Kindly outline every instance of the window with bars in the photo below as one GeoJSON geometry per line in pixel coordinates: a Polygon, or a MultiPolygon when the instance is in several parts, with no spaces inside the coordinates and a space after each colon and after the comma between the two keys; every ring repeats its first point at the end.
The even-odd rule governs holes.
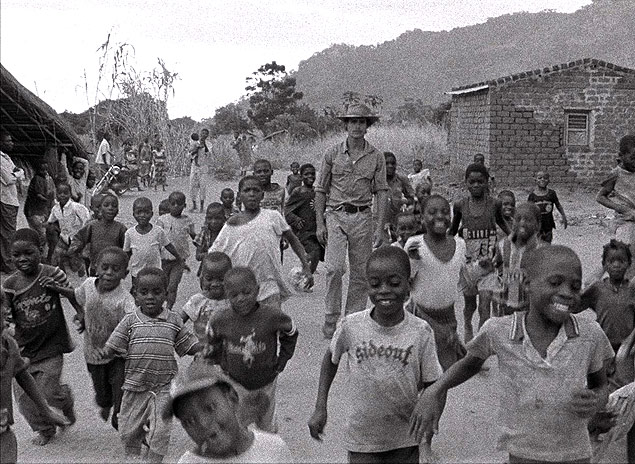
{"type": "Polygon", "coordinates": [[[571,112],[566,114],[566,144],[574,146],[589,146],[589,113],[585,112],[571,112]]]}

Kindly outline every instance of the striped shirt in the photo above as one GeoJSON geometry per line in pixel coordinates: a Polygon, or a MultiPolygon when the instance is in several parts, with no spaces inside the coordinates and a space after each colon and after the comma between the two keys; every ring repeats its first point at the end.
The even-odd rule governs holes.
{"type": "Polygon", "coordinates": [[[185,327],[181,317],[176,313],[166,309],[155,318],[148,317],[137,308],[134,312],[126,315],[118,325],[106,343],[106,347],[112,349],[118,354],[126,357],[124,390],[139,392],[146,391],[156,391],[170,382],[176,374],[178,369],[174,352],[183,357],[199,341],[189,328],[185,327]]]}

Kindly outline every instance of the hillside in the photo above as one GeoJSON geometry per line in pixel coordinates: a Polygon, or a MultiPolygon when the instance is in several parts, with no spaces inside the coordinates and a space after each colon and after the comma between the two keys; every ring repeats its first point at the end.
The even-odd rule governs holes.
{"type": "Polygon", "coordinates": [[[296,74],[299,90],[304,92],[304,101],[316,108],[339,104],[343,92],[350,91],[380,96],[384,98],[383,112],[390,112],[403,103],[405,97],[419,98],[427,104],[437,104],[448,99],[443,93],[453,87],[586,57],[601,59],[624,66],[635,68],[635,0],[595,0],[594,3],[571,14],[566,14],[549,11],[538,13],[519,13],[489,19],[486,23],[439,32],[409,31],[395,39],[375,46],[334,45],[300,63],[296,74]]]}

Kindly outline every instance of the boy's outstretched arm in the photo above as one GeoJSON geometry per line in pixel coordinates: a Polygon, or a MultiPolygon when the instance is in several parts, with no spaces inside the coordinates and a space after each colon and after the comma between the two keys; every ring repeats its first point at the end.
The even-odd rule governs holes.
{"type": "Polygon", "coordinates": [[[30,373],[25,369],[15,375],[16,381],[36,406],[39,412],[47,422],[59,426],[66,426],[71,423],[62,415],[50,408],[44,396],[30,373]]]}
{"type": "Polygon", "coordinates": [[[560,214],[562,218],[563,227],[565,230],[568,226],[568,223],[566,215],[563,207],[558,199],[554,204],[556,208],[560,214]]]}
{"type": "Polygon", "coordinates": [[[321,436],[327,421],[327,405],[328,395],[333,381],[337,372],[338,366],[331,361],[332,354],[330,349],[327,349],[324,357],[322,363],[319,382],[318,392],[315,409],[308,423],[310,434],[315,439],[321,441],[321,436]]]}
{"type": "Polygon", "coordinates": [[[448,234],[453,236],[457,234],[461,223],[462,215],[460,204],[455,202],[453,206],[453,217],[451,225],[448,231],[448,234]]]}
{"type": "Polygon", "coordinates": [[[448,390],[463,383],[475,375],[479,372],[485,360],[474,356],[468,353],[465,357],[449,368],[440,378],[421,394],[413,411],[410,420],[410,431],[411,435],[415,435],[417,441],[420,442],[424,436],[437,433],[439,421],[445,406],[448,390]]]}
{"type": "Polygon", "coordinates": [[[617,175],[612,175],[601,184],[601,188],[596,197],[596,201],[607,208],[611,209],[615,211],[624,215],[630,215],[635,219],[635,211],[631,210],[626,206],[617,203],[613,201],[610,197],[615,188],[615,184],[617,180],[617,175]]]}
{"type": "Polygon", "coordinates": [[[298,332],[291,318],[282,312],[282,317],[278,326],[279,353],[276,368],[278,373],[282,372],[286,366],[287,362],[290,360],[294,353],[298,337],[298,332]]]}
{"type": "Polygon", "coordinates": [[[62,285],[52,277],[48,276],[40,277],[39,281],[40,285],[57,293],[63,296],[68,299],[70,303],[73,307],[78,315],[83,319],[84,313],[84,309],[78,302],[75,295],[75,289],[67,285],[62,285]]]}
{"type": "Polygon", "coordinates": [[[307,277],[309,281],[309,286],[313,286],[313,279],[307,254],[302,244],[297,237],[291,230],[286,230],[282,235],[285,240],[287,240],[294,252],[300,260],[302,264],[303,271],[307,277]]]}

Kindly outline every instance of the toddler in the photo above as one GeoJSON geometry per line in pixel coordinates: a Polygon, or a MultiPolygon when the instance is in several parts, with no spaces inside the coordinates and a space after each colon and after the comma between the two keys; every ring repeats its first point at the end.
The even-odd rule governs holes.
{"type": "MultiPolygon", "coordinates": [[[[215,240],[226,221],[226,217],[224,207],[220,203],[214,202],[209,205],[206,212],[205,223],[201,231],[194,240],[196,248],[195,256],[197,261],[202,261],[215,240]]],[[[197,276],[200,277],[202,265],[202,262],[197,272],[197,276]]]]}
{"type": "Polygon", "coordinates": [[[289,195],[293,192],[294,189],[302,185],[303,181],[301,173],[301,167],[299,163],[295,161],[291,163],[290,168],[292,173],[287,176],[286,187],[286,194],[289,195]]]}
{"type": "Polygon", "coordinates": [[[549,173],[544,171],[540,171],[536,173],[536,186],[532,192],[528,195],[528,201],[536,204],[540,209],[541,214],[540,233],[540,239],[550,244],[553,239],[553,229],[556,228],[553,216],[553,208],[555,207],[561,215],[564,229],[567,229],[567,220],[564,209],[560,203],[556,192],[548,187],[550,179],[549,173]]]}
{"type": "Polygon", "coordinates": [[[234,205],[235,195],[234,191],[230,188],[226,188],[221,191],[220,199],[221,205],[222,203],[225,219],[229,219],[233,215],[241,211],[234,205]]]}

